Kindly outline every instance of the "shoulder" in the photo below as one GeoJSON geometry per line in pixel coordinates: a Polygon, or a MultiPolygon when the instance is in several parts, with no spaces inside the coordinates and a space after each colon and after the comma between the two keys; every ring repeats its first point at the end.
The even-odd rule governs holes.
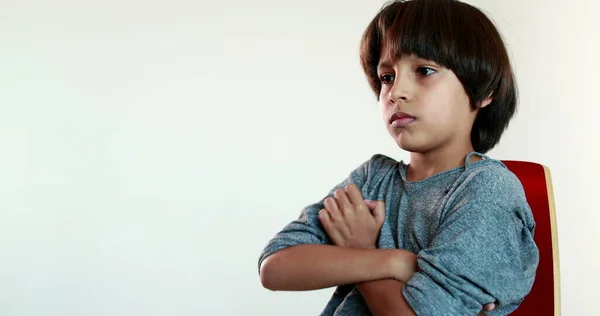
{"type": "Polygon", "coordinates": [[[476,195],[477,199],[487,199],[491,198],[496,201],[501,200],[510,201],[516,198],[525,198],[523,187],[520,181],[501,161],[489,158],[484,160],[473,163],[465,167],[465,171],[456,184],[456,189],[457,193],[476,195]]]}
{"type": "Polygon", "coordinates": [[[370,158],[362,163],[354,172],[354,174],[359,174],[365,177],[371,177],[377,174],[386,173],[386,171],[397,170],[399,163],[398,161],[388,156],[381,154],[373,154],[370,158]]]}
{"type": "Polygon", "coordinates": [[[369,161],[369,163],[372,169],[376,170],[383,169],[397,169],[398,167],[399,161],[383,154],[373,154],[369,161]]]}
{"type": "Polygon", "coordinates": [[[519,179],[500,161],[489,158],[467,166],[464,173],[455,184],[449,201],[446,215],[450,216],[454,214],[464,214],[487,221],[492,217],[502,217],[506,220],[520,223],[531,230],[535,227],[533,216],[525,195],[523,187],[519,179]]]}
{"type": "Polygon", "coordinates": [[[389,179],[397,177],[399,174],[399,168],[401,163],[395,159],[385,155],[381,154],[373,154],[368,163],[367,176],[371,182],[379,182],[385,179],[389,179]]]}
{"type": "Polygon", "coordinates": [[[378,199],[382,198],[382,194],[393,185],[395,179],[399,178],[399,162],[391,157],[381,154],[374,154],[350,175],[349,182],[356,184],[360,187],[363,195],[367,199],[378,199]]]}

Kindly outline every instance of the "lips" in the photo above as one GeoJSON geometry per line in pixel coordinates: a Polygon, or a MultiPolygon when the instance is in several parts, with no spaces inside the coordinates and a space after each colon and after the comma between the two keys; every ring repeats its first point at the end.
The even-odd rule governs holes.
{"type": "Polygon", "coordinates": [[[389,122],[393,128],[399,128],[407,126],[416,120],[415,119],[414,117],[406,113],[402,112],[395,112],[390,118],[389,122]]]}

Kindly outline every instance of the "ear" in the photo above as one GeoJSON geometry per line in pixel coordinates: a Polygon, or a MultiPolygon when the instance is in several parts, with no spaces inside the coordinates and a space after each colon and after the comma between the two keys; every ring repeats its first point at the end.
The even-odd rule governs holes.
{"type": "Polygon", "coordinates": [[[490,95],[484,100],[483,100],[479,106],[479,108],[483,108],[490,104],[493,100],[492,93],[490,93],[490,95]]]}

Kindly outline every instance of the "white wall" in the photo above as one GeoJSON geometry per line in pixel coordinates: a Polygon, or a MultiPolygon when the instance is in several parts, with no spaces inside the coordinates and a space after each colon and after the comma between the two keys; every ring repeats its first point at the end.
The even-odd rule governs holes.
{"type": "MultiPolygon", "coordinates": [[[[81,1],[1,0],[0,5],[0,265],[0,315],[317,315],[332,292],[273,293],[261,288],[257,272],[257,257],[269,238],[299,214],[301,207],[318,199],[360,163],[378,151],[405,160],[408,154],[398,150],[383,128],[376,103],[359,68],[357,50],[361,32],[383,2],[330,0],[288,1],[263,0],[201,1],[182,0],[160,1],[81,1]]],[[[593,16],[600,8],[594,1],[484,0],[470,2],[491,12],[505,36],[516,64],[521,94],[521,109],[499,147],[489,153],[496,158],[538,161],[552,167],[560,232],[564,316],[595,312],[600,280],[597,269],[600,265],[597,201],[600,102],[597,98],[600,21],[593,16]]]]}

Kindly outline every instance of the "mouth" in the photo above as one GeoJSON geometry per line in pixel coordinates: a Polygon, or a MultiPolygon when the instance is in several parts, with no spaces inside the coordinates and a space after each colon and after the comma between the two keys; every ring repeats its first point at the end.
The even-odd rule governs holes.
{"type": "Polygon", "coordinates": [[[415,117],[403,112],[396,112],[390,117],[389,122],[390,125],[395,128],[400,128],[405,127],[412,123],[416,120],[415,117]]]}

